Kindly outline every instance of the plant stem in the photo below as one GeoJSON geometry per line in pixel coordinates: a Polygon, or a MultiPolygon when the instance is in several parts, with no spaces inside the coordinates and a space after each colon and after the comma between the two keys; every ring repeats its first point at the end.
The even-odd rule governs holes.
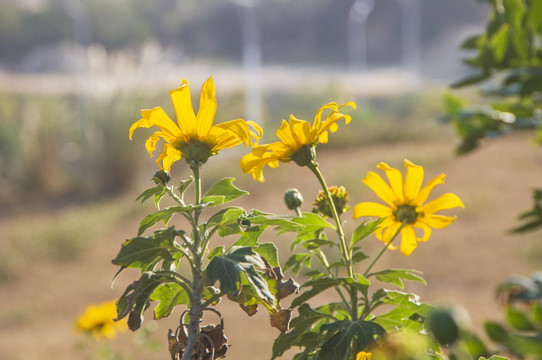
{"type": "MultiPolygon", "coordinates": [[[[196,209],[192,225],[192,233],[193,241],[190,248],[193,255],[192,278],[192,293],[190,297],[190,302],[188,331],[188,335],[182,360],[188,360],[193,358],[194,347],[200,336],[200,319],[203,311],[202,296],[204,284],[202,265],[202,256],[205,250],[200,245],[207,242],[203,238],[202,240],[198,220],[202,209],[196,209]]],[[[201,183],[200,170],[201,164],[191,161],[190,166],[193,172],[195,181],[195,205],[200,205],[201,201],[201,183]]]]}
{"type": "Polygon", "coordinates": [[[369,272],[378,260],[389,247],[397,236],[401,231],[405,225],[406,224],[401,224],[401,225],[393,236],[388,242],[385,246],[373,260],[366,270],[363,275],[364,277],[368,275],[369,272]]]}
{"type": "Polygon", "coordinates": [[[318,167],[317,163],[313,161],[308,167],[315,174],[321,185],[328,201],[329,202],[333,217],[337,227],[337,231],[339,238],[341,251],[347,267],[349,277],[353,277],[353,268],[351,260],[350,253],[347,246],[343,227],[336,208],[329,190],[324,178],[318,167]]]}

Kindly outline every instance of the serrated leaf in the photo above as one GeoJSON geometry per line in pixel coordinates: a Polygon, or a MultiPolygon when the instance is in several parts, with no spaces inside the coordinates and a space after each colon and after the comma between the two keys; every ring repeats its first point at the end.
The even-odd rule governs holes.
{"type": "Polygon", "coordinates": [[[292,221],[303,226],[304,227],[300,230],[300,234],[304,234],[310,232],[314,232],[321,229],[328,228],[335,230],[336,228],[335,226],[325,220],[324,218],[317,214],[313,213],[303,213],[303,217],[297,217],[292,219],[292,221]]]}
{"type": "Polygon", "coordinates": [[[158,286],[165,283],[172,282],[169,278],[157,275],[151,272],[146,272],[141,275],[140,279],[130,284],[117,302],[117,309],[118,315],[116,321],[128,316],[128,325],[131,331],[135,331],[140,328],[143,318],[143,312],[147,309],[151,295],[158,286]]]}
{"type": "Polygon", "coordinates": [[[256,252],[261,256],[266,259],[269,264],[273,267],[278,267],[280,266],[278,258],[278,250],[274,243],[263,243],[254,248],[255,252],[256,252]]]}
{"type": "Polygon", "coordinates": [[[150,188],[146,190],[137,197],[136,200],[137,201],[141,200],[141,203],[143,203],[148,199],[151,197],[155,197],[155,204],[157,207],[157,203],[156,198],[157,197],[161,198],[166,192],[166,188],[162,185],[160,184],[152,188],[150,188]]]}
{"type": "Polygon", "coordinates": [[[232,246],[252,246],[250,247],[256,246],[258,240],[261,235],[265,230],[267,226],[253,226],[248,228],[244,231],[242,235],[232,246]]]}
{"type": "Polygon", "coordinates": [[[351,242],[351,248],[358,242],[366,238],[377,230],[379,226],[385,218],[381,218],[374,221],[366,221],[359,226],[355,229],[352,235],[351,242]]]}
{"type": "Polygon", "coordinates": [[[152,269],[160,260],[173,261],[175,260],[170,251],[174,250],[173,246],[170,240],[166,239],[160,239],[138,237],[125,241],[125,243],[121,245],[121,249],[117,256],[112,262],[115,265],[127,268],[140,268],[144,271],[152,270],[152,269]]]}
{"type": "Polygon", "coordinates": [[[426,283],[424,279],[417,275],[422,273],[414,270],[402,269],[390,269],[382,271],[378,272],[369,274],[369,276],[375,276],[378,280],[383,282],[390,283],[404,289],[404,284],[402,280],[419,282],[425,285],[426,283]]]}
{"type": "Polygon", "coordinates": [[[141,220],[138,231],[138,236],[142,235],[146,230],[153,226],[161,220],[166,227],[171,217],[176,213],[186,213],[193,212],[194,210],[202,208],[202,206],[197,206],[175,206],[169,207],[160,211],[150,214],[146,216],[141,220]]]}
{"type": "Polygon", "coordinates": [[[353,356],[350,353],[353,343],[359,351],[367,349],[374,343],[376,338],[385,334],[385,330],[375,322],[359,320],[355,321],[345,320],[341,320],[333,323],[321,325],[320,332],[335,333],[322,346],[318,356],[318,360],[348,360],[353,356]]]}
{"type": "Polygon", "coordinates": [[[280,226],[282,231],[285,231],[285,229],[296,230],[302,226],[285,217],[263,212],[257,210],[253,210],[253,212],[246,218],[250,223],[252,225],[276,226],[280,226]]]}
{"type": "Polygon", "coordinates": [[[260,256],[249,247],[233,247],[231,251],[223,255],[214,257],[208,265],[206,271],[207,285],[212,285],[219,280],[220,284],[220,291],[236,297],[241,289],[242,274],[246,279],[260,299],[274,305],[274,298],[268,289],[267,282],[256,272],[255,267],[265,269],[265,265],[260,256]]]}
{"type": "Polygon", "coordinates": [[[173,310],[177,305],[184,304],[188,305],[190,301],[189,300],[189,296],[183,288],[179,284],[173,283],[169,283],[167,284],[163,284],[159,286],[155,289],[150,297],[150,300],[159,301],[159,303],[154,310],[154,318],[159,319],[164,318],[170,315],[173,310]]]}
{"type": "Polygon", "coordinates": [[[214,206],[226,203],[234,200],[244,195],[248,194],[248,192],[239,189],[233,185],[234,178],[224,178],[215,183],[206,193],[203,197],[202,202],[214,206]]]}

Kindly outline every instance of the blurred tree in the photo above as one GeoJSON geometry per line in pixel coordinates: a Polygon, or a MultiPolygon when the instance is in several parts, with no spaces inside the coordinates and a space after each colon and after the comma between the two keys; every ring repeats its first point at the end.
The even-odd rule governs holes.
{"type": "MultiPolygon", "coordinates": [[[[485,32],[467,39],[463,44],[463,48],[474,53],[464,61],[474,70],[473,74],[453,84],[455,88],[476,85],[480,87],[483,104],[468,108],[463,100],[451,95],[447,96],[446,101],[448,116],[453,122],[462,140],[457,153],[464,153],[474,150],[483,138],[498,136],[515,130],[528,129],[535,131],[538,142],[542,141],[542,0],[487,0],[491,6],[491,11],[485,32]]],[[[519,227],[514,231],[524,231],[542,227],[542,212],[539,204],[541,196],[540,190],[536,190],[534,194],[535,205],[533,210],[527,212],[521,216],[527,223],[519,227]]]]}

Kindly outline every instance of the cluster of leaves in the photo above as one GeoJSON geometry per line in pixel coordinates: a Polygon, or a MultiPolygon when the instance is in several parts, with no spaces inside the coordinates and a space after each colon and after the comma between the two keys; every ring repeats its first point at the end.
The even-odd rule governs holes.
{"type": "Polygon", "coordinates": [[[190,233],[167,225],[173,215],[181,215],[193,223],[202,210],[227,203],[247,193],[235,187],[231,178],[222,179],[213,185],[205,194],[199,205],[188,205],[184,203],[183,194],[193,181],[185,181],[176,187],[169,186],[163,178],[155,177],[156,186],[145,191],[138,197],[142,202],[152,198],[158,210],[144,218],[140,223],[137,237],[127,240],[112,263],[120,267],[119,273],[126,268],[136,268],[141,270],[140,278],[128,286],[117,303],[118,320],[128,316],[128,325],[133,332],[141,326],[143,314],[153,301],[158,302],[153,315],[157,319],[168,317],[177,305],[193,306],[198,279],[196,264],[205,254],[209,263],[200,275],[202,289],[201,293],[202,309],[214,305],[224,296],[238,303],[250,315],[255,314],[257,305],[262,304],[269,310],[272,324],[286,332],[289,311],[280,308],[279,300],[296,291],[298,286],[291,280],[285,281],[280,270],[276,246],[271,243],[258,243],[259,236],[270,226],[276,226],[296,228],[298,225],[286,219],[282,219],[257,211],[247,214],[242,208],[231,206],[220,209],[200,224],[196,221],[190,233]],[[239,236],[238,240],[228,247],[219,246],[209,250],[208,243],[213,234],[223,237],[230,235],[239,236]],[[192,279],[177,271],[182,260],[189,264],[193,271],[192,279]],[[160,209],[160,200],[167,194],[179,204],[160,209]],[[147,236],[143,234],[160,221],[167,227],[157,230],[147,236]],[[194,247],[195,238],[199,238],[199,245],[194,247]],[[198,237],[193,234],[199,232],[198,237]]]}
{"type": "MultiPolygon", "coordinates": [[[[336,227],[317,214],[313,213],[305,213],[291,221],[301,225],[291,246],[292,256],[286,261],[285,269],[289,269],[298,275],[302,272],[307,279],[302,285],[303,292],[292,301],[291,308],[297,310],[297,316],[292,319],[290,326],[291,330],[278,336],[273,346],[272,358],[280,357],[286,350],[297,346],[300,350],[292,359],[352,359],[357,352],[375,348],[382,344],[387,333],[399,330],[420,333],[424,330],[426,317],[434,309],[427,304],[421,303],[416,295],[395,291],[371,288],[371,278],[403,288],[405,281],[425,282],[416,271],[410,270],[391,269],[365,274],[354,273],[353,276],[342,276],[341,271],[347,267],[343,258],[332,262],[327,259],[335,252],[337,256],[340,251],[338,243],[327,239],[325,229],[335,231],[336,227]],[[331,301],[324,305],[312,306],[309,301],[327,290],[336,290],[338,301],[331,301]],[[389,309],[374,316],[373,311],[383,305],[389,309]]],[[[355,266],[369,257],[361,251],[359,244],[376,230],[381,220],[364,222],[352,234],[348,251],[355,266]]],[[[438,353],[438,347],[434,347],[434,354],[438,353]]]]}
{"type": "MultiPolygon", "coordinates": [[[[490,100],[489,104],[469,109],[457,99],[449,97],[447,103],[449,117],[453,120],[457,130],[463,141],[458,149],[459,153],[469,152],[477,147],[483,138],[500,135],[515,129],[539,129],[542,121],[542,4],[539,0],[491,0],[491,15],[484,33],[467,39],[463,44],[463,48],[475,53],[464,61],[475,70],[474,74],[451,85],[456,88],[485,82],[490,84],[482,93],[484,98],[490,100]]],[[[538,130],[538,137],[541,138],[542,133],[538,130]]]]}

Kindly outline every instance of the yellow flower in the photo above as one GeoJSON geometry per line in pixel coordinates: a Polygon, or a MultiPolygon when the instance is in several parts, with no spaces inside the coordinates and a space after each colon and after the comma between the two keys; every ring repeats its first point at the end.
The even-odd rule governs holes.
{"type": "Polygon", "coordinates": [[[177,125],[173,122],[161,107],[141,111],[142,118],[131,126],[129,133],[130,140],[135,129],[156,126],[161,130],[152,134],[146,142],[145,146],[151,157],[160,138],[165,141],[162,152],[157,159],[157,166],[169,172],[173,163],[183,157],[189,164],[192,160],[198,164],[204,164],[210,156],[215,155],[222,149],[231,148],[240,144],[255,146],[262,133],[262,129],[255,122],[238,119],[213,125],[217,104],[215,94],[215,89],[212,76],[202,86],[198,113],[195,115],[192,105],[188,83],[184,78],[181,86],[171,91],[170,95],[173,103],[177,119],[177,125]]]}
{"type": "Polygon", "coordinates": [[[118,331],[120,332],[128,330],[127,322],[123,320],[116,322],[113,320],[117,315],[117,310],[115,301],[108,301],[100,304],[89,305],[83,314],[79,317],[75,326],[78,331],[90,333],[99,338],[103,337],[110,338],[114,337],[118,331]]]}
{"type": "Polygon", "coordinates": [[[360,351],[362,352],[358,352],[356,356],[356,360],[371,360],[372,354],[373,353],[368,352],[360,351]]]}
{"type": "Polygon", "coordinates": [[[431,228],[439,229],[450,225],[456,217],[436,215],[437,211],[459,207],[465,208],[462,202],[455,194],[447,193],[423,205],[430,193],[435,186],[444,182],[445,175],[441,174],[422,187],[424,172],[423,167],[414,164],[407,160],[403,160],[407,171],[404,181],[401,172],[384,163],[380,163],[377,167],[386,173],[389,185],[375,172],[369,171],[363,182],[377,194],[388,206],[372,202],[365,202],[357,204],[354,208],[354,218],[365,216],[372,216],[386,218],[381,224],[375,235],[383,242],[388,243],[402,225],[400,251],[406,256],[410,255],[417,245],[417,241],[427,241],[431,234],[431,228]],[[423,237],[418,238],[414,228],[420,229],[424,232],[423,237]]]}
{"type": "Polygon", "coordinates": [[[282,124],[276,133],[280,141],[270,144],[266,144],[254,147],[251,153],[244,156],[239,163],[244,173],[249,173],[253,175],[254,179],[264,182],[263,168],[266,164],[273,168],[278,167],[279,161],[286,162],[293,160],[300,166],[305,166],[314,160],[315,153],[314,148],[317,143],[328,143],[328,131],[335,132],[338,128],[337,121],[344,118],[347,125],[351,120],[351,116],[340,113],[339,109],[347,105],[355,109],[355,105],[352,101],[338,107],[336,103],[329,103],[320,108],[316,115],[312,126],[308,121],[300,120],[291,115],[288,122],[283,119],[282,124]],[[332,110],[324,121],[321,120],[322,113],[327,109],[332,110]]]}

